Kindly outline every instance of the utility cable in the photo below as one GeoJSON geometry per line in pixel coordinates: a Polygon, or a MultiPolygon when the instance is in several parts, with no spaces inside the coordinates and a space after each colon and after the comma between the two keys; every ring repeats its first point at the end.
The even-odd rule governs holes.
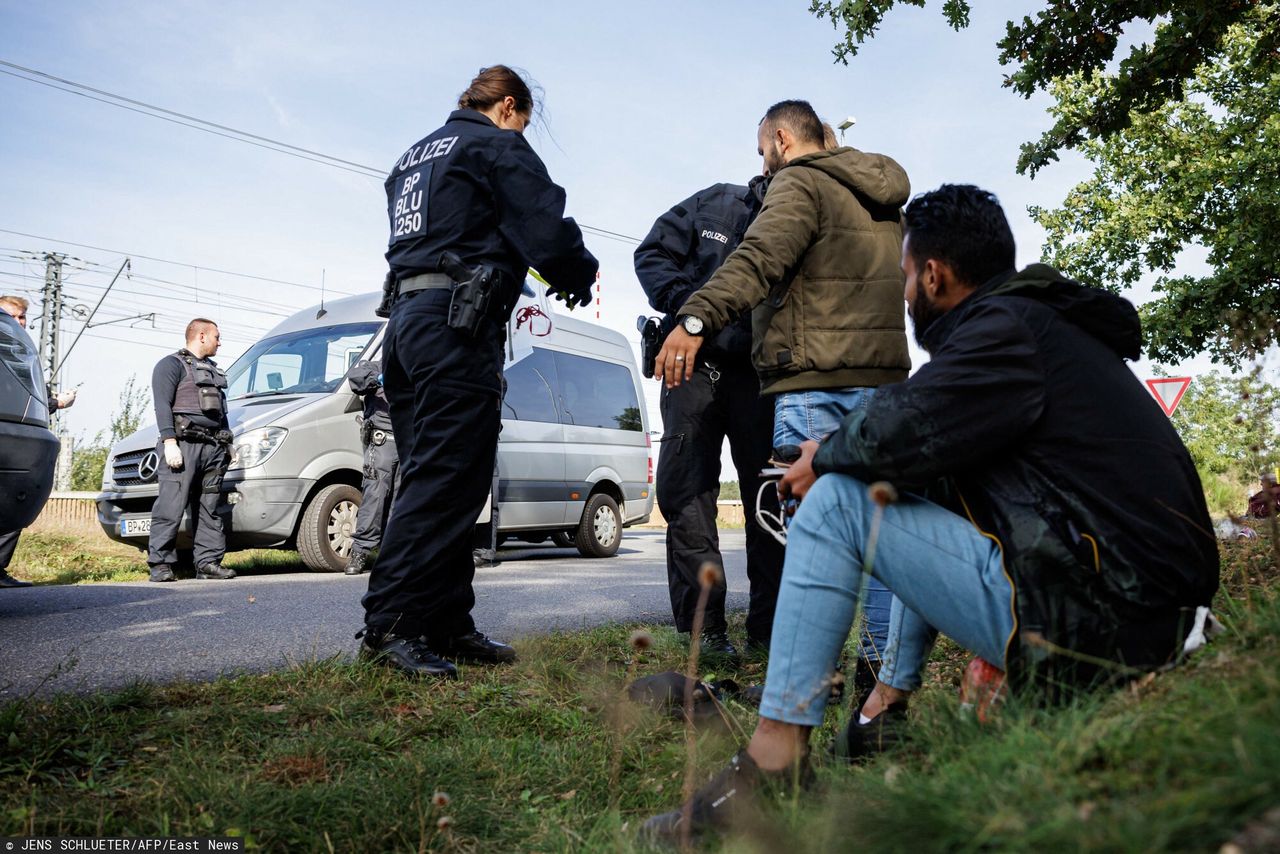
{"type": "MultiPolygon", "coordinates": [[[[103,103],[215,135],[373,178],[383,181],[387,175],[387,170],[345,159],[211,121],[103,90],[0,59],[0,65],[15,71],[0,69],[0,73],[103,103]],[[33,75],[42,79],[36,79],[23,75],[33,75]]],[[[639,238],[613,231],[579,223],[580,228],[596,235],[623,242],[639,244],[639,238]]]]}
{"type": "Polygon", "coordinates": [[[151,256],[138,253],[79,243],[72,241],[0,228],[0,232],[32,239],[52,242],[139,259],[154,261],[192,269],[270,283],[279,284],[346,296],[353,296],[357,294],[330,288],[283,280],[251,274],[237,272],[151,256]]]}

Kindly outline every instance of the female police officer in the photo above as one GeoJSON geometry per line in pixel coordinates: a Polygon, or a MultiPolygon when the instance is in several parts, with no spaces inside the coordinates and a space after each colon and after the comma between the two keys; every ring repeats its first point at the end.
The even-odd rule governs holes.
{"type": "Polygon", "coordinates": [[[565,197],[523,135],[536,107],[528,83],[512,69],[499,65],[483,69],[461,96],[446,124],[408,149],[386,180],[391,236],[386,256],[397,287],[384,342],[384,382],[401,456],[401,486],[363,602],[366,612],[361,655],[412,675],[455,678],[454,660],[497,664],[514,661],[516,651],[477,632],[470,613],[474,603],[471,534],[490,487],[499,430],[504,328],[531,265],[569,306],[588,304],[598,268],[573,220],[564,217],[565,197]]]}

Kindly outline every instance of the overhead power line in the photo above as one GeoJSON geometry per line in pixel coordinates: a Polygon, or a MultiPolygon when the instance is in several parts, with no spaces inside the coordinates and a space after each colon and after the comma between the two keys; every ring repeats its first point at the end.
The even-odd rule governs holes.
{"type": "Polygon", "coordinates": [[[251,274],[208,267],[202,265],[145,255],[128,251],[84,244],[66,240],[0,228],[0,233],[8,234],[84,248],[118,255],[159,262],[181,267],[264,282],[279,284],[346,296],[351,296],[356,294],[331,288],[283,280],[251,274]]]}
{"type": "MultiPolygon", "coordinates": [[[[51,88],[225,138],[383,181],[387,175],[387,170],[338,157],[173,110],[103,90],[4,60],[0,60],[0,65],[12,70],[0,69],[0,73],[51,88]]],[[[579,223],[582,229],[598,236],[623,242],[638,244],[640,239],[614,231],[579,223]]]]}
{"type": "Polygon", "coordinates": [[[385,179],[386,171],[321,153],[280,141],[174,111],[71,81],[0,59],[0,65],[22,72],[22,74],[0,69],[0,73],[145,115],[198,130],[337,168],[380,179],[385,179]],[[24,74],[42,78],[29,77],[24,74]]]}

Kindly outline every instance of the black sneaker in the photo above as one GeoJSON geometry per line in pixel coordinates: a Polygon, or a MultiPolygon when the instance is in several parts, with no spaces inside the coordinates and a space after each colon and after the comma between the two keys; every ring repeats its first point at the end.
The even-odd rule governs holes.
{"type": "Polygon", "coordinates": [[[219,563],[214,562],[205,564],[197,568],[196,575],[196,579],[201,580],[229,580],[237,577],[235,571],[224,567],[219,563]]]}
{"type": "Polygon", "coordinates": [[[735,662],[739,659],[739,653],[724,630],[715,630],[711,631],[704,631],[701,636],[700,654],[710,659],[725,659],[735,662]]]}
{"type": "Polygon", "coordinates": [[[425,637],[405,638],[389,633],[381,634],[366,630],[356,636],[363,637],[359,657],[363,660],[389,667],[407,675],[424,678],[457,679],[457,669],[452,663],[436,654],[430,649],[425,637]]]}
{"type": "Polygon", "coordinates": [[[149,579],[152,582],[173,582],[177,580],[175,575],[171,567],[167,565],[160,565],[150,568],[149,579]]]}
{"type": "Polygon", "coordinates": [[[506,664],[515,662],[517,658],[516,652],[511,646],[490,639],[477,630],[467,634],[433,641],[429,647],[436,653],[454,660],[468,663],[489,664],[506,664]]]}
{"type": "MultiPolygon", "coordinates": [[[[723,770],[695,792],[691,799],[680,809],[652,817],[641,826],[640,835],[651,842],[681,845],[685,837],[696,845],[708,832],[724,832],[740,819],[756,810],[755,794],[762,786],[773,785],[784,791],[790,788],[795,777],[791,769],[774,772],[762,771],[743,748],[737,753],[723,770]]],[[[800,781],[802,786],[807,784],[812,774],[806,758],[802,763],[800,781]]]]}
{"type": "Polygon", "coordinates": [[[868,695],[864,695],[853,711],[848,723],[835,738],[831,747],[832,755],[852,763],[864,761],[898,746],[906,739],[907,702],[896,702],[890,705],[868,723],[860,724],[859,719],[868,695]]]}
{"type": "Polygon", "coordinates": [[[344,570],[345,575],[356,576],[368,571],[368,561],[369,553],[361,550],[353,550],[348,562],[344,570]]]}

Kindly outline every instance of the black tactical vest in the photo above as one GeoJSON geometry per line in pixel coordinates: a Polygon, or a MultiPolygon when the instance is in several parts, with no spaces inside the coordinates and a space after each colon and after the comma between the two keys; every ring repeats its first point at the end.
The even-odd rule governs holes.
{"type": "Polygon", "coordinates": [[[173,355],[184,364],[185,375],[176,387],[172,410],[176,413],[191,415],[202,415],[216,422],[222,421],[227,409],[224,389],[228,386],[226,376],[213,362],[207,359],[198,359],[184,348],[173,355]]]}

